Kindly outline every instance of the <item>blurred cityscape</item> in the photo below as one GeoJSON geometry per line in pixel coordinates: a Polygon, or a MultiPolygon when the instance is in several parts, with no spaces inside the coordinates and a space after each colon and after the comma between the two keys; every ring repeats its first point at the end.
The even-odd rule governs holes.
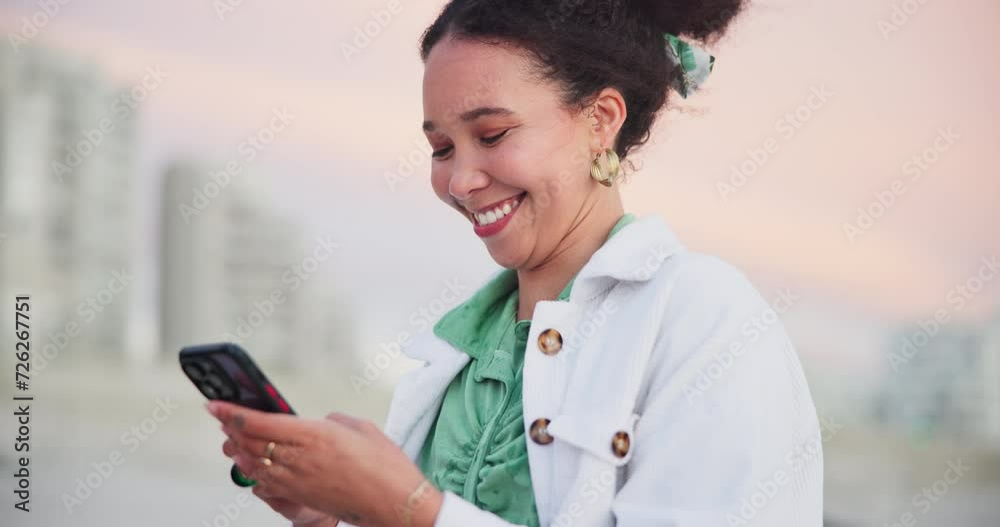
{"type": "Polygon", "coordinates": [[[1,246],[5,289],[30,291],[41,310],[39,334],[73,333],[66,326],[75,323],[81,327],[80,334],[56,343],[61,354],[141,362],[161,353],[172,358],[184,345],[225,340],[241,343],[264,365],[302,370],[332,366],[329,360],[352,349],[351,324],[330,324],[344,313],[333,301],[332,287],[317,280],[302,286],[317,271],[311,245],[301,238],[295,224],[272,211],[267,195],[267,179],[231,161],[220,170],[196,155],[173,162],[162,176],[157,332],[134,336],[134,323],[131,291],[137,269],[132,234],[138,215],[134,205],[135,161],[140,144],[134,125],[139,101],[134,91],[114,86],[94,65],[42,47],[26,46],[19,54],[5,46],[0,51],[3,115],[2,215],[5,237],[1,246]]]}
{"type": "MultiPolygon", "coordinates": [[[[335,406],[381,421],[388,401],[388,378],[373,396],[360,398],[347,376],[364,369],[364,358],[353,351],[365,345],[353,329],[352,307],[338,299],[336,277],[310,281],[333,241],[300,239],[297,223],[269,207],[270,177],[236,161],[221,162],[200,151],[177,157],[162,174],[156,314],[152,324],[137,318],[132,291],[137,268],[132,228],[138,217],[133,193],[136,158],[144,140],[137,133],[136,92],[114,84],[95,66],[69,53],[32,45],[15,52],[0,46],[0,285],[5,297],[31,293],[37,353],[44,357],[45,385],[38,436],[50,438],[39,445],[39,511],[29,520],[43,526],[65,521],[68,510],[78,525],[106,525],[107,518],[95,512],[105,506],[129,515],[169,505],[170,509],[143,522],[149,525],[208,524],[237,493],[226,480],[227,465],[218,452],[191,451],[192,438],[221,445],[220,435],[208,433],[197,395],[176,370],[176,352],[183,345],[228,339],[241,342],[307,412],[321,414],[335,406]],[[167,392],[182,406],[176,427],[142,445],[141,460],[127,466],[129,477],[117,477],[78,510],[66,504],[66,495],[115,440],[102,431],[104,424],[138,423],[150,410],[148,402],[167,392]],[[341,372],[337,383],[329,380],[333,371],[341,372]]],[[[884,369],[863,380],[828,373],[813,353],[838,326],[831,320],[823,333],[811,332],[792,315],[785,321],[800,347],[826,430],[827,511],[830,525],[1000,525],[1000,350],[1000,308],[995,317],[980,324],[950,322],[946,317],[915,321],[893,328],[871,321],[871,343],[885,355],[884,369]],[[968,475],[952,467],[968,465],[968,475]],[[907,524],[906,513],[920,520],[907,524]]],[[[282,524],[259,503],[238,524],[245,525],[282,524]]],[[[0,452],[4,472],[13,468],[10,450],[0,452]]],[[[9,504],[0,518],[11,518],[9,504]]]]}

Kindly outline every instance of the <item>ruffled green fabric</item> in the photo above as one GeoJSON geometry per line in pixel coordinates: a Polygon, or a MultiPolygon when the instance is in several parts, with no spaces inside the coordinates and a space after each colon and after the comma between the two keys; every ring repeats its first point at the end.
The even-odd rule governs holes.
{"type": "Polygon", "coordinates": [[[669,33],[664,33],[664,37],[667,42],[668,57],[680,71],[670,86],[685,99],[698,89],[707,79],[714,67],[715,57],[701,47],[695,46],[669,33]]]}
{"type": "MultiPolygon", "coordinates": [[[[461,304],[444,315],[434,327],[435,334],[471,356],[471,360],[447,387],[443,401],[416,462],[428,479],[442,491],[449,490],[483,510],[491,512],[511,523],[534,527],[539,525],[527,454],[526,434],[523,422],[522,372],[531,320],[516,321],[518,294],[516,270],[507,269],[500,273],[461,304]]],[[[636,217],[626,213],[611,230],[608,239],[636,217]]],[[[564,288],[557,300],[568,300],[575,276],[564,288]]]]}

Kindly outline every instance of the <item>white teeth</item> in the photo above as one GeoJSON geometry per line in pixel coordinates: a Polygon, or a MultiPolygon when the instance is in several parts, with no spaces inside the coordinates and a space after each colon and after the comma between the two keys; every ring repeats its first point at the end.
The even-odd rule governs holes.
{"type": "Polygon", "coordinates": [[[474,216],[480,225],[489,225],[503,218],[519,205],[519,200],[513,200],[513,201],[505,203],[502,206],[486,212],[487,213],[474,214],[474,216]]]}

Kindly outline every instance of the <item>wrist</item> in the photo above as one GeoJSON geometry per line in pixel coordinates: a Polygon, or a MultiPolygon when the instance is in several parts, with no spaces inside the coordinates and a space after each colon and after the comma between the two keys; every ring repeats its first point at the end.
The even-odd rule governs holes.
{"type": "Polygon", "coordinates": [[[421,479],[401,504],[397,506],[397,511],[403,527],[433,527],[435,523],[443,501],[443,495],[428,479],[421,479]]]}
{"type": "Polygon", "coordinates": [[[432,485],[428,485],[421,500],[416,504],[412,523],[412,527],[434,527],[440,510],[443,503],[443,493],[432,485]]]}

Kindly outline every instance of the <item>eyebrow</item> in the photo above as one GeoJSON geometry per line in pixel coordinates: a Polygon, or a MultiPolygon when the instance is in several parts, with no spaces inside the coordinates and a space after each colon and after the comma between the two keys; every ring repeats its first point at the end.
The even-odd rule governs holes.
{"type": "MultiPolygon", "coordinates": [[[[468,122],[483,116],[493,115],[504,116],[516,114],[515,112],[507,108],[499,107],[481,107],[464,112],[459,117],[464,122],[468,122]]],[[[429,120],[425,120],[422,125],[423,130],[430,133],[436,129],[436,124],[429,120]]]]}

